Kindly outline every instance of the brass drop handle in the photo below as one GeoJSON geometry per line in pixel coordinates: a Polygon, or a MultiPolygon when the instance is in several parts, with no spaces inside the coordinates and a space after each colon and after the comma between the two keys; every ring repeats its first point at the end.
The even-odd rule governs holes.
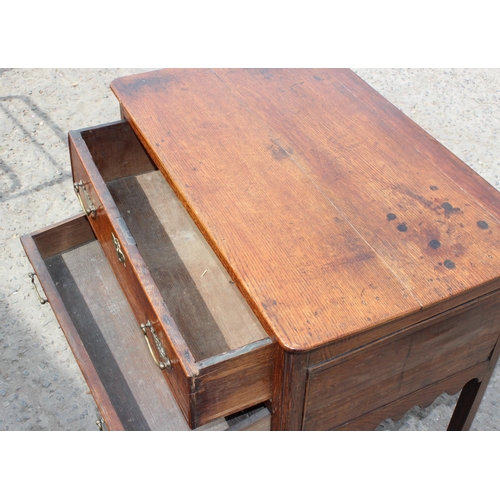
{"type": "Polygon", "coordinates": [[[48,299],[42,297],[37,287],[34,279],[36,275],[35,273],[31,272],[27,274],[28,275],[31,281],[33,287],[39,300],[42,305],[48,302],[48,299]]]}
{"type": "Polygon", "coordinates": [[[114,234],[115,233],[111,233],[112,239],[117,255],[118,261],[121,262],[126,268],[126,259],[121,247],[120,243],[118,239],[114,234]]]}
{"type": "Polygon", "coordinates": [[[162,370],[166,368],[171,369],[172,367],[171,362],[166,353],[161,342],[152,325],[149,319],[146,323],[140,325],[142,330],[144,334],[144,337],[152,357],[157,366],[162,370]],[[148,327],[152,336],[156,347],[160,355],[160,360],[158,360],[154,352],[147,335],[147,331],[148,327]]]}
{"type": "Polygon", "coordinates": [[[86,189],[82,180],[79,181],[74,183],[74,189],[79,201],[83,211],[87,216],[91,215],[94,219],[96,215],[96,209],[86,189]],[[80,194],[80,189],[82,190],[86,199],[87,204],[89,208],[86,208],[83,202],[82,198],[80,194]]]}

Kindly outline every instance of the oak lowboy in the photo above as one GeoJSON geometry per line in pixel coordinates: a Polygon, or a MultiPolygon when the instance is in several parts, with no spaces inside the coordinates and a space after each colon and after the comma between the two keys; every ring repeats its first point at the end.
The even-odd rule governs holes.
{"type": "MultiPolygon", "coordinates": [[[[266,406],[271,412],[272,430],[374,429],[384,418],[400,416],[413,406],[431,403],[440,393],[462,391],[449,429],[469,428],[500,352],[500,194],[490,185],[349,70],[165,70],[117,79],[111,86],[121,105],[122,121],[69,133],[74,185],[89,223],[80,216],[63,225],[92,244],[92,254],[78,242],[47,243],[65,232],[52,230],[23,239],[28,251],[38,238],[52,249],[35,267],[46,292],[69,276],[83,275],[99,290],[117,282],[109,299],[101,300],[92,291],[85,303],[103,317],[115,314],[119,324],[109,343],[129,342],[137,369],[153,370],[159,393],[149,392],[149,381],[131,387],[125,377],[115,386],[112,378],[130,364],[116,353],[106,389],[87,377],[106,421],[131,400],[139,414],[151,405],[158,412],[182,414],[190,427],[228,425],[225,418],[252,407],[246,422],[269,422],[266,406]],[[97,251],[106,271],[93,280],[94,265],[68,273],[67,249],[84,260],[97,251]],[[130,327],[140,332],[125,338],[130,327]]],[[[91,357],[81,365],[84,372],[99,362],[91,357]]],[[[57,314],[58,299],[49,298],[57,314]]],[[[78,328],[91,331],[84,321],[78,328]]]]}

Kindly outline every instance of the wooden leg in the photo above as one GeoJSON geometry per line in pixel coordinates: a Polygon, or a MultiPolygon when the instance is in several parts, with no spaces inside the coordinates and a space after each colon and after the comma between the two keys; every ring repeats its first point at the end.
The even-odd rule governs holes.
{"type": "Polygon", "coordinates": [[[281,430],[297,431],[302,429],[302,422],[306,384],[308,354],[293,354],[277,349],[277,354],[275,362],[275,388],[272,403],[272,410],[271,429],[276,431],[281,430]]]}
{"type": "Polygon", "coordinates": [[[464,431],[469,430],[478,409],[491,376],[494,370],[500,354],[500,340],[497,340],[496,345],[491,355],[488,367],[481,381],[477,379],[470,380],[463,388],[451,419],[447,430],[452,431],[464,431]]]}
{"type": "Polygon", "coordinates": [[[464,386],[458,400],[453,414],[447,429],[449,431],[456,431],[469,430],[484,393],[484,389],[488,383],[480,382],[476,379],[473,379],[464,386]]]}

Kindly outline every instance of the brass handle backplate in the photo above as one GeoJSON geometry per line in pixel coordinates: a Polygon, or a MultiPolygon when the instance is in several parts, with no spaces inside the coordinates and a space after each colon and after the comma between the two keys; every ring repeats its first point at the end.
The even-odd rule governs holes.
{"type": "Polygon", "coordinates": [[[79,201],[83,211],[88,216],[92,216],[94,219],[96,215],[96,209],[86,189],[82,180],[74,183],[74,189],[79,201]],[[88,206],[88,208],[86,208],[83,202],[82,198],[80,194],[80,188],[83,192],[88,206]]]}
{"type": "Polygon", "coordinates": [[[146,324],[140,324],[141,328],[144,334],[145,340],[153,359],[158,367],[162,370],[166,368],[171,369],[172,367],[171,362],[167,355],[161,342],[152,325],[149,319],[146,324]],[[154,352],[147,335],[147,329],[149,329],[154,341],[156,347],[160,355],[160,359],[158,360],[154,352]]]}
{"type": "Polygon", "coordinates": [[[36,275],[35,273],[31,272],[27,274],[28,275],[31,281],[32,285],[41,304],[44,304],[48,302],[48,299],[42,297],[37,287],[34,279],[36,275]]]}

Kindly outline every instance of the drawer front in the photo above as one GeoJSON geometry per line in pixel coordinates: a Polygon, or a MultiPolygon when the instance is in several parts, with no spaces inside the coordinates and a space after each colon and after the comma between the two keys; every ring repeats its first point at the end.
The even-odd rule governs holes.
{"type": "Polygon", "coordinates": [[[195,426],[202,425],[215,418],[235,412],[242,408],[252,406],[271,399],[271,381],[274,374],[274,358],[275,346],[272,342],[261,345],[257,345],[240,348],[237,353],[227,353],[210,360],[206,363],[200,363],[200,371],[196,383],[196,389],[193,395],[193,405],[197,410],[195,426]]]}
{"type": "Polygon", "coordinates": [[[384,419],[402,415],[384,414],[384,407],[390,412],[391,403],[406,398],[411,402],[411,395],[441,381],[449,380],[449,388],[445,382],[436,385],[436,394],[427,394],[428,403],[445,391],[453,392],[462,388],[455,379],[457,374],[464,373],[470,378],[461,381],[462,385],[472,378],[480,377],[498,339],[500,328],[500,291],[494,293],[452,310],[407,331],[320,365],[309,368],[303,426],[305,430],[329,429],[338,427],[380,408],[375,426],[384,419]]]}
{"type": "MultiPolygon", "coordinates": [[[[108,430],[140,430],[185,431],[189,429],[184,416],[163,376],[149,360],[149,354],[143,349],[139,326],[135,320],[131,309],[86,218],[82,215],[21,238],[22,244],[96,402],[108,430]]],[[[228,419],[219,419],[198,429],[202,430],[270,430],[270,415],[265,407],[256,407],[228,419]]]]}
{"type": "MultiPolygon", "coordinates": [[[[91,158],[86,153],[84,145],[78,146],[78,142],[70,139],[70,150],[74,182],[81,184],[80,189],[81,194],[84,188],[86,192],[81,198],[84,206],[88,211],[91,206],[96,212],[88,214],[88,219],[113,271],[119,282],[139,325],[151,323],[157,335],[171,362],[171,368],[164,374],[187,420],[190,418],[189,390],[189,381],[195,369],[186,359],[187,363],[179,363],[178,351],[182,352],[188,350],[181,338],[177,349],[172,345],[171,336],[166,335],[163,323],[159,319],[157,311],[168,319],[168,312],[162,310],[161,303],[155,306],[151,303],[155,296],[144,293],[144,289],[150,289],[154,287],[154,283],[144,283],[147,278],[136,272],[135,267],[131,263],[137,250],[125,226],[119,224],[120,217],[110,198],[106,199],[105,186],[97,172],[92,169],[88,170],[84,162],[91,163],[91,158]]],[[[146,328],[146,333],[149,337],[149,342],[156,355],[160,356],[156,347],[150,328],[146,328]]]]}
{"type": "MultiPolygon", "coordinates": [[[[274,345],[262,329],[235,287],[218,260],[207,252],[205,241],[200,242],[201,234],[195,238],[193,229],[176,231],[180,234],[189,233],[183,248],[175,248],[172,242],[178,235],[168,235],[160,224],[148,198],[135,192],[135,187],[142,193],[139,179],[147,179],[161,202],[170,195],[164,179],[151,162],[126,123],[121,122],[70,134],[70,148],[74,182],[87,191],[80,196],[89,221],[140,324],[153,326],[144,328],[150,344],[143,347],[151,350],[156,361],[162,361],[162,346],[171,365],[162,370],[190,426],[195,427],[269,399],[271,391],[274,345]],[[122,151],[119,160],[105,154],[117,150],[115,142],[130,150],[129,156],[122,151]],[[198,249],[204,252],[198,264],[196,254],[185,256],[181,252],[192,253],[198,249]],[[224,336],[221,331],[231,332],[236,338],[224,336]],[[165,185],[158,191],[155,185],[161,182],[165,185]],[[240,297],[233,305],[235,290],[240,297]],[[88,210],[90,202],[94,211],[88,210]]],[[[168,219],[187,217],[178,214],[180,203],[176,198],[167,203],[168,219]]]]}

